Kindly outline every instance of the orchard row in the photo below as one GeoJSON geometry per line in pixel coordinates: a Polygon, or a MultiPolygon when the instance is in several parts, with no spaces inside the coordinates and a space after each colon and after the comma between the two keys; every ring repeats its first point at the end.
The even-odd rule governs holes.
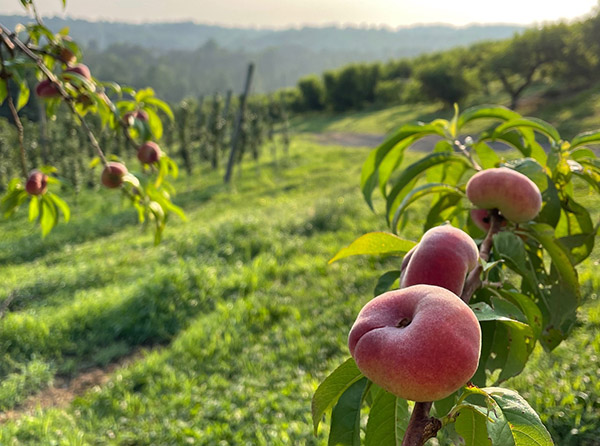
{"type": "MultiPolygon", "coordinates": [[[[88,120],[102,147],[109,157],[124,159],[137,157],[141,163],[146,165],[155,163],[163,152],[169,154],[189,175],[196,166],[209,165],[214,169],[222,167],[231,147],[231,137],[234,129],[237,102],[229,93],[226,97],[216,94],[208,99],[190,100],[183,101],[174,108],[175,122],[169,122],[167,128],[159,132],[162,136],[157,142],[149,141],[138,148],[137,153],[128,146],[124,136],[103,130],[100,119],[93,117],[88,120]]],[[[64,184],[72,186],[77,193],[84,187],[94,187],[100,184],[101,174],[88,166],[97,156],[85,133],[74,116],[64,107],[60,107],[54,119],[46,120],[42,109],[40,119],[36,122],[23,119],[27,166],[51,165],[56,167],[58,176],[64,184]]],[[[256,160],[263,156],[262,149],[268,141],[272,151],[282,148],[286,153],[289,142],[288,124],[285,110],[278,103],[255,100],[249,103],[245,111],[240,131],[236,161],[241,162],[246,156],[256,160]],[[281,134],[276,143],[275,134],[281,134]]],[[[19,175],[19,154],[16,150],[18,135],[13,125],[7,120],[0,120],[0,190],[5,190],[11,178],[19,175]]],[[[150,125],[148,114],[142,110],[124,113],[123,119],[133,128],[143,128],[150,125]]],[[[52,84],[41,82],[37,88],[38,96],[47,96],[55,93],[52,84]]]]}

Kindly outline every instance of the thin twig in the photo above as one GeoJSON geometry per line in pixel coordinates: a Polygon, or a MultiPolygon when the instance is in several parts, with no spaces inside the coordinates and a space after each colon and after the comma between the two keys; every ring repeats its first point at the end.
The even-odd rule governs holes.
{"type": "MultiPolygon", "coordinates": [[[[485,261],[489,261],[491,249],[493,245],[493,237],[500,231],[504,218],[499,213],[497,209],[490,210],[490,227],[487,234],[480,247],[480,258],[485,261]]],[[[483,268],[480,264],[468,274],[463,291],[460,298],[466,303],[468,303],[473,295],[482,285],[481,275],[483,268]]]]}
{"type": "Polygon", "coordinates": [[[24,129],[15,106],[11,93],[8,80],[5,84],[7,91],[7,97],[8,105],[12,115],[14,122],[15,126],[17,129],[20,152],[20,161],[23,177],[27,180],[28,173],[25,148],[24,143],[24,129]]]}
{"type": "Polygon", "coordinates": [[[454,141],[454,144],[464,156],[466,156],[472,164],[475,169],[476,170],[481,172],[482,168],[476,161],[473,157],[471,153],[464,144],[459,141],[458,139],[454,141]]]}

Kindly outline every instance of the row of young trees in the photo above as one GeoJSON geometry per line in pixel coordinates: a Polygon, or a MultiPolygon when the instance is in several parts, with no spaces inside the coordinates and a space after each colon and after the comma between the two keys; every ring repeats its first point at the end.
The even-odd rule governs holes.
{"type": "MultiPolygon", "coordinates": [[[[225,179],[229,183],[234,165],[242,160],[245,152],[251,151],[256,160],[259,156],[259,149],[267,137],[274,134],[274,119],[286,118],[281,106],[262,100],[248,100],[254,64],[249,64],[245,92],[241,96],[234,126],[229,112],[237,107],[228,95],[225,106],[222,99],[215,95],[211,104],[184,102],[173,111],[167,103],[155,96],[153,88],[136,89],[96,78],[90,68],[81,62],[83,52],[64,29],[55,34],[45,26],[32,0],[21,0],[22,5],[34,15],[34,22],[19,26],[13,31],[0,23],[0,106],[4,105],[9,119],[0,123],[0,212],[8,218],[27,202],[30,221],[39,223],[43,237],[62,219],[68,221],[70,217],[69,205],[61,196],[66,190],[101,184],[108,189],[119,189],[137,211],[140,222],[152,222],[155,226],[155,243],[159,243],[170,213],[186,219],[184,212],[170,200],[176,190],[167,179],[178,175],[178,163],[168,155],[179,156],[187,172],[192,173],[195,158],[209,160],[214,169],[218,168],[227,143],[228,127],[234,129],[225,179]],[[101,173],[89,171],[98,164],[102,166],[101,173]]],[[[286,120],[284,120],[284,144],[288,144],[286,120]]]]}
{"type": "MultiPolygon", "coordinates": [[[[189,175],[197,166],[209,165],[214,169],[222,168],[231,148],[235,117],[239,108],[238,99],[229,91],[225,96],[218,93],[210,97],[202,97],[197,100],[185,100],[173,107],[174,121],[167,123],[164,129],[157,130],[162,136],[158,141],[161,148],[173,158],[189,175]]],[[[37,121],[23,119],[25,153],[27,164],[32,166],[47,165],[55,166],[64,186],[77,192],[86,187],[94,188],[100,185],[100,175],[88,167],[96,155],[86,133],[81,127],[76,117],[61,107],[54,119],[46,120],[43,110],[37,121]]],[[[238,148],[235,160],[238,164],[245,158],[259,159],[264,147],[270,146],[272,152],[279,149],[286,154],[290,141],[287,114],[283,106],[262,96],[252,97],[247,105],[240,129],[238,148]]],[[[0,119],[0,191],[5,191],[12,177],[20,175],[19,153],[13,149],[18,143],[18,133],[13,123],[6,119],[0,119]]],[[[91,117],[89,123],[106,155],[126,159],[136,155],[130,151],[124,136],[103,130],[101,120],[91,117]]]]}
{"type": "Polygon", "coordinates": [[[393,61],[386,63],[352,64],[338,70],[325,72],[322,76],[309,76],[300,80],[296,88],[283,92],[294,110],[301,111],[330,109],[341,111],[359,108],[369,104],[387,105],[404,102],[411,103],[427,100],[441,101],[449,105],[465,100],[469,94],[489,94],[491,85],[497,84],[510,98],[510,107],[515,108],[524,91],[535,82],[564,85],[569,89],[584,87],[600,80],[600,12],[595,15],[571,24],[563,23],[548,24],[539,28],[531,28],[507,40],[483,42],[439,53],[423,55],[416,58],[393,61]]]}

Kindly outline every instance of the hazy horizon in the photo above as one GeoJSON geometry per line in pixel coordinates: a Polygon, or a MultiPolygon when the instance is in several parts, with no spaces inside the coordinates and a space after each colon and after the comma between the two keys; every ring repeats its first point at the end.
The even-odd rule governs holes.
{"type": "MultiPolygon", "coordinates": [[[[481,7],[481,2],[463,0],[452,3],[440,0],[373,0],[366,2],[354,0],[262,0],[251,2],[244,0],[205,0],[193,3],[182,0],[173,0],[167,3],[161,0],[107,0],[100,2],[93,0],[67,0],[67,8],[63,11],[59,0],[40,0],[36,2],[41,16],[77,19],[92,21],[122,22],[135,24],[146,23],[167,23],[188,22],[223,27],[261,29],[294,29],[306,27],[343,27],[397,29],[423,25],[448,25],[460,28],[473,25],[532,25],[563,20],[575,20],[591,13],[598,5],[597,0],[575,0],[553,4],[537,0],[525,3],[520,0],[505,0],[500,8],[481,7]]],[[[2,3],[13,2],[0,6],[0,15],[23,15],[25,11],[18,0],[6,0],[2,3]]]]}

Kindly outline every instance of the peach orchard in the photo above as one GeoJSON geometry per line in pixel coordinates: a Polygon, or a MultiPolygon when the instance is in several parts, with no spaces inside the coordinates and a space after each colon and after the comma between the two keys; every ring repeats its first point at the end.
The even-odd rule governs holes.
{"type": "MultiPolygon", "coordinates": [[[[437,436],[468,445],[549,445],[553,442],[539,417],[518,393],[499,384],[523,371],[536,342],[550,352],[571,334],[582,299],[576,266],[592,253],[598,226],[578,198],[582,190],[600,191],[600,164],[590,145],[600,144],[600,132],[583,133],[566,142],[550,124],[498,106],[480,106],[460,112],[457,107],[454,118],[402,126],[368,156],[362,170],[361,187],[367,204],[374,209],[373,194],[378,189],[385,202],[385,217],[393,233],[367,233],[339,252],[332,261],[353,255],[403,256],[399,269],[383,273],[376,287],[377,298],[368,300],[348,333],[350,358],[325,379],[313,395],[312,410],[315,433],[325,414],[331,411],[329,438],[330,445],[420,445],[437,436]],[[423,236],[419,243],[399,237],[407,218],[407,208],[420,199],[431,199],[430,211],[423,217],[423,236]],[[402,164],[404,152],[415,141],[431,134],[439,139],[432,152],[407,167],[402,164]],[[477,120],[487,125],[483,131],[465,138],[465,127],[477,120]],[[489,142],[503,142],[519,153],[518,157],[494,150],[489,142]]],[[[140,221],[154,221],[157,243],[171,214],[184,218],[183,211],[171,202],[172,187],[166,178],[177,175],[177,166],[157,144],[162,132],[161,118],[174,119],[171,109],[149,89],[137,90],[97,79],[80,61],[81,51],[65,29],[55,34],[43,25],[32,0],[21,0],[22,5],[36,16],[36,21],[13,31],[0,26],[0,103],[7,103],[19,135],[18,156],[21,175],[13,179],[1,201],[2,212],[9,217],[28,201],[29,219],[40,224],[44,237],[57,223],[61,214],[66,222],[70,217],[69,205],[56,193],[58,178],[55,166],[28,166],[19,111],[28,103],[32,89],[27,79],[36,76],[35,94],[44,101],[46,114],[53,117],[59,108],[68,108],[85,131],[97,155],[91,167],[102,164],[101,181],[105,187],[120,190],[138,211],[140,221]],[[106,130],[123,135],[142,165],[134,174],[123,160],[106,155],[85,118],[97,114],[106,130]]]]}

